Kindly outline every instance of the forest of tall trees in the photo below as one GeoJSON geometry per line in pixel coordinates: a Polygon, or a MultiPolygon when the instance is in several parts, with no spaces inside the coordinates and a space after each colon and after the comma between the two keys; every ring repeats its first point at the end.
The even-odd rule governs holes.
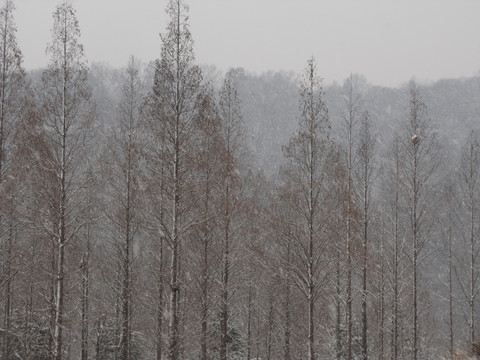
{"type": "Polygon", "coordinates": [[[343,84],[324,85],[316,59],[308,58],[301,76],[286,73],[248,74],[242,69],[231,69],[224,75],[212,67],[197,65],[187,3],[183,0],[169,0],[166,11],[170,19],[160,38],[161,51],[157,60],[146,65],[132,56],[121,70],[86,62],[76,11],[70,2],[61,2],[53,12],[52,38],[45,41],[49,62],[44,70],[26,72],[16,37],[14,0],[6,0],[0,13],[0,358],[8,360],[246,359],[338,359],[480,359],[479,313],[480,147],[478,118],[480,78],[422,86],[413,82],[398,90],[370,86],[362,76],[350,74],[343,84]],[[453,92],[462,94],[461,100],[444,101],[453,92]]]}

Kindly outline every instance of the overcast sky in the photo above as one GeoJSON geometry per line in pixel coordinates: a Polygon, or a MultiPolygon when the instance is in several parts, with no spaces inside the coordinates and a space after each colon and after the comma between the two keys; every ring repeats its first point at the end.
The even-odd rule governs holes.
{"type": "MultiPolygon", "coordinates": [[[[224,71],[231,67],[242,67],[249,71],[260,73],[270,70],[302,71],[308,58],[314,55],[319,65],[319,70],[326,83],[341,82],[351,73],[364,74],[370,83],[378,85],[399,86],[413,78],[421,82],[478,75],[480,68],[480,0],[200,0],[190,0],[190,21],[198,64],[214,64],[224,71]]],[[[107,62],[118,68],[126,64],[131,53],[145,62],[158,58],[160,51],[159,33],[164,33],[168,19],[164,10],[168,0],[71,0],[77,12],[88,62],[107,62]]],[[[44,67],[48,60],[45,51],[53,21],[52,14],[59,0],[17,0],[15,17],[18,29],[17,37],[24,56],[24,64],[27,69],[44,67]]]]}

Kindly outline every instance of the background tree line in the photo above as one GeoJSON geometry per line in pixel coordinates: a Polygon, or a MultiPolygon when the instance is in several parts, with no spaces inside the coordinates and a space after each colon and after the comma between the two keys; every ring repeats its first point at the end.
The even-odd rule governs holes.
{"type": "Polygon", "coordinates": [[[479,140],[476,136],[480,79],[442,81],[430,86],[418,86],[413,82],[398,90],[370,86],[362,76],[350,75],[344,83],[324,87],[315,60],[310,58],[301,77],[285,73],[249,74],[241,69],[231,69],[224,75],[212,66],[200,66],[195,62],[194,45],[188,22],[188,5],[182,0],[170,0],[166,10],[171,19],[161,37],[161,52],[158,60],[144,65],[132,56],[123,70],[97,64],[87,67],[75,10],[68,2],[60,3],[53,14],[52,38],[46,47],[51,59],[46,70],[26,72],[22,66],[22,55],[15,38],[14,1],[6,0],[0,15],[0,347],[1,359],[321,359],[432,359],[479,355],[478,316],[479,140]]]}

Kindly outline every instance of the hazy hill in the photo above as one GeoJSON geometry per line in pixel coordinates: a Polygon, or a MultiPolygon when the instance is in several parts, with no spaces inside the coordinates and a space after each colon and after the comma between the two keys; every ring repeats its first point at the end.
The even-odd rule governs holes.
{"type": "MultiPolygon", "coordinates": [[[[268,72],[260,75],[247,72],[240,68],[234,70],[250,147],[257,167],[262,168],[267,175],[274,176],[283,160],[282,147],[296,130],[299,116],[299,102],[298,75],[293,73],[279,72],[268,72]]],[[[466,134],[471,130],[480,130],[480,76],[471,78],[442,80],[428,85],[417,84],[428,108],[428,112],[438,132],[444,154],[450,161],[454,160],[466,134]]],[[[387,149],[394,133],[401,130],[401,123],[408,115],[408,106],[409,90],[407,85],[401,88],[388,88],[376,86],[369,87],[364,95],[364,109],[370,113],[377,135],[379,152],[387,149]]],[[[115,111],[121,92],[120,88],[122,73],[122,69],[115,69],[105,64],[94,63],[91,67],[89,76],[97,106],[99,119],[103,125],[112,124],[115,120],[115,111]]],[[[325,87],[325,100],[328,107],[333,136],[341,138],[343,102],[341,84],[334,84],[325,87]]],[[[153,63],[143,65],[143,76],[146,93],[151,88],[153,72],[153,63]]],[[[221,84],[220,72],[211,66],[206,68],[206,78],[216,86],[221,84]]]]}

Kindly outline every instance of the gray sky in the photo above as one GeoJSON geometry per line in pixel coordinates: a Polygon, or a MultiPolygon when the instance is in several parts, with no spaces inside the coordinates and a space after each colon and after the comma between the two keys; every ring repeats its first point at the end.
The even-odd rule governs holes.
{"type": "MultiPolygon", "coordinates": [[[[329,83],[344,80],[351,72],[365,75],[370,83],[378,85],[399,86],[414,78],[421,82],[477,75],[480,69],[480,0],[190,0],[190,21],[198,64],[214,64],[224,71],[231,67],[242,67],[249,71],[260,73],[269,70],[302,71],[308,58],[313,55],[318,62],[320,75],[329,83]]],[[[168,19],[164,10],[168,0],[71,0],[78,14],[86,56],[89,62],[107,62],[117,67],[123,66],[132,54],[145,62],[158,58],[160,51],[159,33],[164,33],[168,19]]],[[[27,70],[45,66],[48,60],[44,50],[50,39],[50,30],[53,22],[52,14],[59,0],[16,0],[17,37],[24,56],[24,64],[27,70]]]]}

